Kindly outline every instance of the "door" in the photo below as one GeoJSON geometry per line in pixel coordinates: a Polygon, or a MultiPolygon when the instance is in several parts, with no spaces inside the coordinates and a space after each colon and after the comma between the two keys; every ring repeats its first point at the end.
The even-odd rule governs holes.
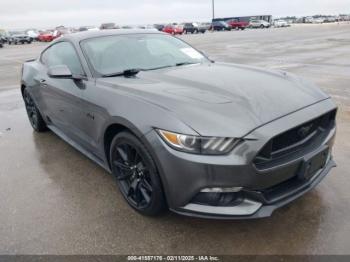
{"type": "Polygon", "coordinates": [[[80,134],[78,123],[81,116],[81,101],[82,91],[85,85],[84,80],[63,79],[55,78],[50,78],[47,73],[50,66],[65,65],[69,68],[73,75],[85,75],[78,56],[72,44],[68,42],[58,42],[44,52],[41,58],[41,62],[45,68],[39,77],[42,98],[46,109],[45,112],[45,116],[51,125],[53,125],[66,135],[78,142],[79,142],[80,134]]]}

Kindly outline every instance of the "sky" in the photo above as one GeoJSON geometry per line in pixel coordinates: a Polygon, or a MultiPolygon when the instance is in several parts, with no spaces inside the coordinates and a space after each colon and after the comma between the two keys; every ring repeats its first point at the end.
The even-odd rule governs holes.
{"type": "MultiPolygon", "coordinates": [[[[22,29],[31,28],[46,29],[61,25],[68,26],[99,25],[105,22],[113,22],[119,25],[132,24],[130,25],[174,22],[197,21],[210,21],[212,16],[211,0],[93,0],[0,0],[0,28],[7,29],[22,29]]],[[[350,13],[350,0],[215,0],[215,9],[216,17],[223,17],[268,14],[275,16],[285,16],[289,15],[304,16],[318,14],[329,14],[350,13]]]]}

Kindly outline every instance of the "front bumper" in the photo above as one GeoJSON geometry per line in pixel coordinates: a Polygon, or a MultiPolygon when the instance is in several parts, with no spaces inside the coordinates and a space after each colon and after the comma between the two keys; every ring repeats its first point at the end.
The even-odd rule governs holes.
{"type": "Polygon", "coordinates": [[[332,101],[328,99],[265,125],[255,130],[245,137],[246,141],[235,148],[230,154],[222,156],[209,156],[189,154],[177,151],[167,146],[155,131],[148,133],[146,138],[152,149],[152,153],[158,166],[169,208],[173,211],[180,214],[200,217],[226,219],[258,218],[270,216],[275,209],[287,204],[312,189],[324,178],[335,165],[332,159],[331,154],[335,136],[335,128],[330,131],[317,148],[313,148],[311,152],[303,152],[299,155],[289,159],[278,165],[265,170],[258,170],[252,162],[259,150],[273,137],[302,123],[318,117],[323,114],[335,109],[336,107],[332,101]],[[227,206],[208,205],[196,202],[194,198],[204,189],[211,188],[231,188],[234,187],[241,187],[244,198],[238,204],[227,206]],[[300,179],[299,175],[301,166],[305,161],[305,155],[313,155],[327,148],[327,159],[322,169],[317,171],[310,179],[300,179]]]}
{"type": "Polygon", "coordinates": [[[171,209],[176,213],[194,217],[218,219],[249,219],[262,218],[271,216],[274,211],[279,208],[286,205],[300,197],[318,185],[329,173],[332,168],[336,166],[335,162],[331,158],[326,166],[323,170],[322,170],[309,181],[302,184],[298,187],[286,192],[286,196],[277,201],[268,201],[261,192],[250,192],[253,194],[260,195],[260,200],[257,199],[253,200],[246,199],[241,205],[234,207],[219,207],[205,206],[193,204],[189,204],[182,208],[177,210],[171,209]]]}

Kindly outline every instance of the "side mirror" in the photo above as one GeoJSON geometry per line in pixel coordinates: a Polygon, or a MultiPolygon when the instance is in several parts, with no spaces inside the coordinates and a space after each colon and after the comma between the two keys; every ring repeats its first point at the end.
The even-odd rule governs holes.
{"type": "Polygon", "coordinates": [[[54,78],[68,79],[72,79],[73,77],[72,73],[69,68],[65,65],[60,65],[56,66],[53,66],[49,67],[48,74],[49,77],[54,78]]]}

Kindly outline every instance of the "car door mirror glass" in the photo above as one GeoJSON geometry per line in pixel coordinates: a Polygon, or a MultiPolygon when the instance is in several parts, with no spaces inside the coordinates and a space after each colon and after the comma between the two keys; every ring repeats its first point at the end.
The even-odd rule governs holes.
{"type": "Polygon", "coordinates": [[[48,74],[49,77],[54,78],[58,78],[69,79],[73,77],[72,73],[69,68],[65,65],[56,65],[58,66],[53,66],[49,67],[48,74]]]}

